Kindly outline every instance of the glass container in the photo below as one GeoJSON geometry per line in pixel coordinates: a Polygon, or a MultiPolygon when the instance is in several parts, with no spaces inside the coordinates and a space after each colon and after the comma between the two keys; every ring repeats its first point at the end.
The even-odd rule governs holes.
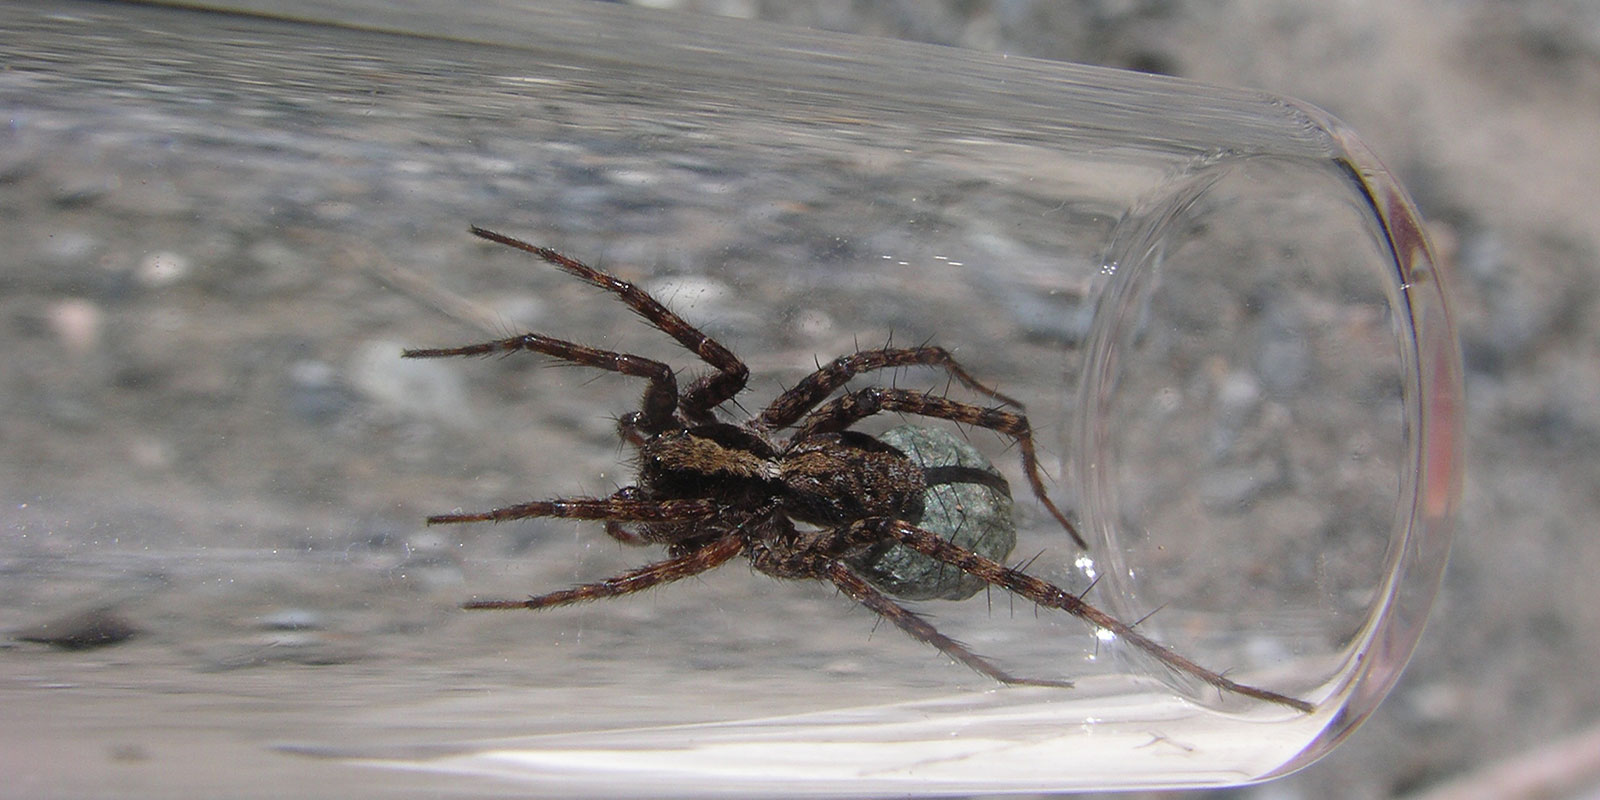
{"type": "MultiPolygon", "coordinates": [[[[22,794],[149,795],[881,796],[1226,785],[1280,776],[1323,755],[1376,707],[1412,651],[1442,572],[1459,484],[1460,362],[1439,276],[1414,211],[1392,177],[1340,122],[1293,100],[1145,75],[596,4],[272,2],[220,11],[132,4],[14,1],[0,6],[4,286],[8,355],[1,363],[0,628],[0,773],[22,794]],[[597,523],[556,520],[426,527],[426,515],[570,495],[606,495],[636,478],[615,420],[638,407],[643,382],[518,354],[496,359],[401,360],[402,348],[465,344],[528,330],[668,362],[684,384],[709,368],[611,297],[519,252],[471,237],[472,224],[551,247],[638,284],[741,356],[752,376],[726,417],[737,423],[834,356],[865,349],[935,345],[1027,410],[1047,490],[1086,538],[1080,549],[1030,490],[1014,438],[911,414],[878,414],[856,426],[872,436],[906,423],[950,430],[994,464],[1011,488],[1017,545],[1004,561],[1127,624],[1109,628],[989,587],[966,599],[901,602],[1010,674],[1074,686],[1004,686],[912,639],[822,581],[780,581],[733,563],[642,594],[538,612],[463,612],[470,598],[527,596],[617,574],[664,555],[620,545],[597,523]],[[1309,711],[1218,688],[1129,640],[1131,632],[1230,680],[1304,703],[1309,711]]],[[[993,406],[940,369],[902,366],[852,379],[993,406]]]]}

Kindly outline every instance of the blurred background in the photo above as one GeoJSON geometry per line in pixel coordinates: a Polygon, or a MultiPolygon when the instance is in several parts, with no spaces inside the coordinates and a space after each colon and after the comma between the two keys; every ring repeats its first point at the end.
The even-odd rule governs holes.
{"type": "MultiPolygon", "coordinates": [[[[1600,581],[1600,540],[1592,532],[1600,496],[1600,310],[1594,309],[1600,277],[1600,5],[1584,0],[1244,0],[1200,4],[1157,0],[896,2],[708,0],[704,2],[637,2],[681,14],[713,14],[984,51],[1163,73],[1220,85],[1260,88],[1317,104],[1352,126],[1412,192],[1452,282],[1466,369],[1468,470],[1455,549],[1429,629],[1389,702],[1331,756],[1286,780],[1207,796],[1318,798],[1600,797],[1600,581]]],[[[349,402],[323,362],[294,351],[230,349],[217,362],[258,365],[245,375],[186,371],[187,361],[211,361],[202,340],[189,352],[162,352],[163,339],[132,337],[116,344],[146,358],[144,371],[100,363],[78,371],[40,367],[50,380],[28,385],[31,362],[16,361],[5,391],[16,409],[39,393],[52,401],[42,430],[0,415],[11,456],[0,481],[71,481],[71,464],[127,459],[146,486],[193,453],[169,451],[170,431],[133,431],[112,442],[99,435],[102,417],[121,413],[74,402],[108,381],[128,390],[182,374],[189,397],[229,396],[246,409],[283,407],[309,421],[331,419],[349,402]],[[58,466],[63,474],[25,473],[24,458],[58,466]]],[[[244,249],[238,274],[208,278],[182,257],[156,251],[125,265],[122,278],[138,292],[196,280],[241,308],[280,300],[311,284],[316,267],[268,242],[250,246],[207,241],[199,250],[244,249]]],[[[145,186],[130,202],[86,163],[37,182],[26,141],[0,137],[0,185],[40,189],[55,212],[124,202],[118,212],[188,214],[180,199],[145,186]]],[[[58,279],[94,285],[93,297],[117,296],[103,264],[108,242],[54,235],[38,249],[39,273],[0,271],[0,290],[22,297],[58,279]]],[[[45,310],[8,306],[8,323],[20,341],[80,350],[106,337],[97,305],[63,301],[45,310]]],[[[321,634],[304,586],[285,590],[304,601],[264,616],[264,626],[306,637],[303,646],[276,648],[271,656],[306,664],[359,663],[369,656],[360,646],[321,634]]],[[[333,465],[284,461],[328,429],[290,426],[260,460],[274,464],[274,490],[329,496],[333,465]]],[[[12,633],[45,640],[40,599],[11,584],[5,621],[12,633]]],[[[362,454],[358,478],[402,492],[423,478],[407,471],[402,448],[399,468],[386,453],[362,454]]],[[[254,643],[231,639],[184,655],[218,673],[263,658],[254,643]]],[[[449,560],[409,539],[391,567],[411,582],[450,572],[449,560]]],[[[332,509],[323,524],[349,525],[372,552],[391,553],[403,537],[386,518],[342,524],[332,509]]],[[[274,519],[265,506],[247,526],[268,543],[294,544],[315,522],[274,519]]],[[[195,462],[247,502],[220,515],[224,525],[254,514],[252,486],[232,483],[227,463],[195,462]]],[[[156,501],[133,510],[138,529],[157,531],[171,522],[156,501]]],[[[10,221],[39,211],[21,189],[0,200],[10,221]]],[[[114,615],[84,624],[90,635],[128,635],[114,615]]],[[[251,188],[295,201],[299,177],[284,173],[281,185],[251,188]]],[[[13,532],[54,524],[19,506],[13,532]]],[[[446,394],[410,399],[448,411],[460,398],[446,394]]],[[[125,581],[140,565],[107,565],[107,580],[125,581]]],[[[340,279],[349,297],[371,292],[367,279],[340,279]]],[[[136,764],[149,755],[132,743],[112,757],[136,764]]],[[[6,563],[21,573],[51,562],[27,556],[6,563]]],[[[146,579],[152,585],[177,579],[152,563],[146,579]]],[[[316,212],[332,219],[355,210],[325,203],[316,212]]],[[[220,331],[233,320],[225,307],[206,323],[220,331]]],[[[441,577],[439,597],[458,596],[459,585],[441,577]]],[[[496,308],[501,320],[518,320],[521,308],[496,308]]],[[[171,503],[184,504],[185,483],[177,481],[171,503]]],[[[620,248],[609,255],[621,262],[640,255],[620,248]]],[[[399,303],[387,319],[414,312],[399,303]]]]}
{"type": "Polygon", "coordinates": [[[1156,0],[896,2],[658,1],[654,5],[1012,54],[1164,73],[1211,83],[1264,89],[1317,104],[1354,127],[1411,191],[1452,278],[1466,370],[1468,471],[1458,533],[1441,596],[1412,664],[1384,707],[1331,756],[1286,780],[1230,793],[1249,798],[1352,797],[1600,797],[1600,592],[1593,577],[1600,564],[1600,415],[1600,309],[1595,308],[1600,259],[1600,4],[1582,0],[1239,0],[1215,3],[1156,0]]]}

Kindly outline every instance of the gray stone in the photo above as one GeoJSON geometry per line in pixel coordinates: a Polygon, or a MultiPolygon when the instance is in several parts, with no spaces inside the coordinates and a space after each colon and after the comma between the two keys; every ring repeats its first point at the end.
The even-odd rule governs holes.
{"type": "MultiPolygon", "coordinates": [[[[956,466],[978,469],[998,479],[994,484],[968,481],[934,483],[925,491],[922,516],[917,525],[959,546],[999,562],[1005,559],[1016,545],[1016,533],[1009,490],[995,467],[974,448],[946,430],[908,425],[889,430],[877,438],[903,451],[914,462],[925,469],[956,466]]],[[[866,580],[892,596],[908,600],[946,599],[965,600],[984,588],[985,582],[952,566],[937,561],[897,543],[871,553],[851,564],[866,580]]]]}

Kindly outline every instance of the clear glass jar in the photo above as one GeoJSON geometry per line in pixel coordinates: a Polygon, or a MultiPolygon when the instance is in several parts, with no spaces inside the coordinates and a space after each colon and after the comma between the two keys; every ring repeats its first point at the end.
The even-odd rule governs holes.
{"type": "MultiPolygon", "coordinates": [[[[22,199],[2,236],[19,259],[7,298],[34,326],[5,374],[14,441],[5,458],[12,628],[82,605],[110,606],[142,633],[114,650],[4,652],[0,705],[30,717],[28,784],[67,788],[105,780],[117,753],[170,762],[160,792],[269,780],[306,794],[399,793],[504,780],[534,795],[863,796],[1223,785],[1261,780],[1311,763],[1375,708],[1412,651],[1442,571],[1459,484],[1460,362],[1439,275],[1405,193],[1347,129],[1317,110],[1283,98],[1129,73],[588,4],[452,8],[270,3],[281,19],[154,8],[17,2],[4,6],[10,193],[22,199]],[[704,369],[611,297],[465,232],[470,222],[550,246],[641,284],[738,353],[753,369],[741,407],[752,412],[830,357],[887,342],[943,345],[974,375],[1026,404],[1053,494],[1088,538],[1081,551],[1028,493],[1012,443],[979,429],[965,434],[1010,480],[1025,567],[1208,669],[1315,705],[1308,713],[1214,689],[1100,629],[993,589],[968,600],[907,604],[1015,675],[1076,682],[1075,688],[1002,687],[882,624],[826,584],[775,581],[735,565],[639,596],[529,614],[459,612],[468,597],[526,595],[612,575],[662,556],[618,547],[597,525],[560,522],[424,529],[425,514],[610,490],[634,479],[611,420],[637,407],[640,385],[524,357],[490,362],[399,362],[399,347],[464,343],[524,329],[704,369]]],[[[981,403],[934,369],[858,377],[981,403]]],[[[860,426],[875,433],[904,421],[888,414],[860,426]]]]}

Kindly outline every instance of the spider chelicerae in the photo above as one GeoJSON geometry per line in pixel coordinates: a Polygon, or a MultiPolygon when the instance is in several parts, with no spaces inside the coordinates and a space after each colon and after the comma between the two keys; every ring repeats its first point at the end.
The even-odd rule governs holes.
{"type": "Polygon", "coordinates": [[[883,411],[925,417],[992,430],[1015,441],[1033,495],[1081,548],[1087,546],[1067,516],[1051,501],[1042,480],[1031,429],[1020,403],[978,381],[943,348],[931,346],[861,350],[821,366],[741,425],[720,421],[717,412],[745,389],[750,370],[737,356],[634,285],[547,248],[473,226],[473,235],[527,252],[576,277],[612,293],[655,328],[670,336],[714,369],[680,390],[674,368],[659,361],[532,333],[460,347],[405,350],[404,358],[429,358],[529,351],[574,364],[646,379],[641,408],[618,418],[619,435],[638,450],[638,481],[605,497],[568,497],[523,503],[481,512],[431,515],[429,525],[551,517],[601,521],[607,534],[627,545],[664,545],[667,558],[602,580],[517,600],[474,600],[465,609],[539,609],[630,594],[711,570],[742,554],[755,570],[777,578],[823,580],[910,635],[979,672],[1004,684],[1069,687],[1071,682],[1016,676],[942,633],[922,617],[901,605],[862,568],[894,544],[1045,607],[1064,611],[1138,648],[1175,670],[1226,691],[1309,712],[1313,706],[1302,700],[1231,680],[1176,653],[1072,593],[997,560],[1007,555],[977,553],[920,526],[924,495],[939,479],[901,450],[851,426],[883,411]],[[910,366],[938,367],[968,389],[999,404],[990,408],[927,393],[880,386],[840,392],[851,378],[864,373],[910,366]]]}

